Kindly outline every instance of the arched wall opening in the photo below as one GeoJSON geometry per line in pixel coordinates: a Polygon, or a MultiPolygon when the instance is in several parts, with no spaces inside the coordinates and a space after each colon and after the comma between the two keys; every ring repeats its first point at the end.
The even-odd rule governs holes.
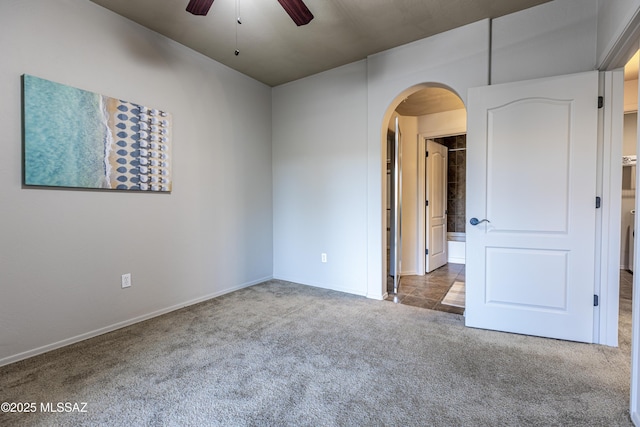
{"type": "MultiPolygon", "coordinates": [[[[402,139],[401,145],[402,161],[402,213],[399,217],[402,223],[401,260],[400,275],[424,275],[429,260],[424,257],[428,243],[428,231],[426,227],[426,215],[429,208],[425,208],[427,179],[425,174],[427,162],[425,158],[426,139],[439,138],[440,143],[447,144],[445,137],[461,135],[463,139],[466,132],[466,108],[462,98],[452,87],[438,82],[425,82],[410,87],[401,91],[389,104],[384,113],[379,133],[381,152],[381,167],[383,179],[381,187],[383,216],[381,233],[383,261],[383,280],[386,285],[382,293],[393,292],[393,281],[388,275],[396,270],[391,264],[394,259],[392,250],[395,246],[393,217],[394,217],[392,197],[394,181],[392,172],[393,143],[394,125],[397,116],[399,120],[402,139]]],[[[461,262],[464,263],[464,238],[459,242],[449,244],[445,228],[443,237],[446,253],[448,246],[454,247],[457,252],[462,254],[461,262]]],[[[464,194],[454,188],[458,206],[462,205],[462,217],[464,217],[464,194]]],[[[446,194],[448,185],[445,181],[442,191],[446,194]]],[[[455,171],[449,170],[448,175],[456,177],[455,171]]],[[[451,201],[446,199],[444,203],[452,207],[451,201]]],[[[449,162],[449,167],[454,167],[456,162],[449,162]]],[[[459,189],[464,190],[464,185],[460,185],[459,189]]],[[[458,174],[464,180],[464,169],[462,175],[458,174]]],[[[453,153],[454,157],[462,153],[453,153]]],[[[447,255],[443,254],[446,261],[447,255]]]]}
{"type": "Polygon", "coordinates": [[[384,249],[387,244],[382,242],[384,222],[384,198],[381,190],[386,178],[383,163],[386,153],[386,143],[383,139],[386,127],[397,106],[409,95],[425,87],[438,86],[452,89],[464,102],[468,88],[483,86],[489,84],[489,54],[490,20],[484,20],[404,46],[400,49],[370,56],[367,60],[367,297],[382,300],[386,288],[384,263],[385,259],[384,249]]]}

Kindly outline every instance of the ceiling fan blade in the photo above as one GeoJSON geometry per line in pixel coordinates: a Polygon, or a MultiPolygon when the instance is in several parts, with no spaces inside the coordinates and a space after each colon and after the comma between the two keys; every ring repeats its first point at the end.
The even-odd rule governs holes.
{"type": "Polygon", "coordinates": [[[285,10],[296,24],[298,26],[307,25],[314,17],[302,0],[277,0],[285,10]]]}
{"type": "Polygon", "coordinates": [[[207,14],[214,0],[191,0],[187,6],[186,11],[187,11],[195,15],[201,15],[203,16],[207,14]]]}

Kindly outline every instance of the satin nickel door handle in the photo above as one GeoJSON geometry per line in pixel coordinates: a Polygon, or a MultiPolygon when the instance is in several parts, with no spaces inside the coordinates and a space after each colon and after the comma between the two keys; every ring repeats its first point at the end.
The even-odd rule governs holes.
{"type": "Polygon", "coordinates": [[[491,222],[487,219],[478,220],[478,219],[474,217],[470,219],[470,224],[474,226],[480,224],[484,222],[490,223],[491,222]]]}

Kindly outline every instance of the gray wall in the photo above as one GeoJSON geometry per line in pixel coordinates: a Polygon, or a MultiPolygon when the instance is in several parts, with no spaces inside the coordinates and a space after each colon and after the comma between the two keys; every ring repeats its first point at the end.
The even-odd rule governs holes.
{"type": "Polygon", "coordinates": [[[595,48],[597,37],[597,0],[558,0],[493,20],[492,55],[492,84],[509,82],[589,71],[595,69],[596,63],[595,48]]]}
{"type": "Polygon", "coordinates": [[[0,272],[0,365],[112,328],[272,277],[271,96],[270,88],[85,0],[23,0],[0,2],[0,110],[3,132],[0,141],[0,272]],[[98,93],[164,109],[173,114],[173,164],[174,184],[172,194],[144,194],[98,191],[45,190],[21,187],[21,74],[26,73],[98,93]],[[132,272],[133,287],[123,290],[120,286],[120,275],[132,272]]]}
{"type": "Polygon", "coordinates": [[[366,172],[366,61],[360,61],[273,89],[273,177],[274,199],[274,277],[363,295],[366,291],[366,197],[367,193],[366,172]],[[327,253],[327,263],[321,263],[321,253],[327,253]]]}

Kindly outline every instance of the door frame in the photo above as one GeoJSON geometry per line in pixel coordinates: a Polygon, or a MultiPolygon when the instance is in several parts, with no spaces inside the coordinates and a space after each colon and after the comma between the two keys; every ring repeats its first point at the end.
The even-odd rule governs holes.
{"type": "MultiPolygon", "coordinates": [[[[640,426],[640,315],[640,281],[637,274],[633,274],[632,317],[631,354],[630,408],[629,406],[631,420],[636,426],[640,426]]],[[[640,204],[639,198],[640,194],[638,187],[640,183],[640,174],[636,174],[635,205],[636,212],[639,210],[640,204]]],[[[638,254],[638,239],[634,240],[634,248],[633,265],[636,266],[640,261],[640,254],[638,254]]],[[[633,43],[629,43],[635,53],[640,47],[640,39],[636,31],[633,43]]],[[[623,102],[620,100],[614,105],[620,109],[616,117],[623,121],[624,111],[623,102]]],[[[640,131],[636,136],[636,151],[640,153],[640,131]]],[[[638,231],[639,227],[638,215],[634,217],[634,229],[638,231]]],[[[640,19],[637,14],[634,19],[636,29],[640,28],[640,19]]],[[[618,53],[618,61],[625,60],[626,56],[618,53]]],[[[637,112],[640,113],[640,98],[639,96],[637,112]]],[[[621,190],[616,200],[622,200],[621,190]]],[[[620,146],[620,152],[618,158],[622,157],[622,147],[620,146]]],[[[622,168],[620,165],[620,180],[621,182],[622,168]]],[[[615,261],[619,266],[619,256],[615,261]]],[[[606,252],[603,246],[603,258],[606,252]]],[[[638,121],[640,124],[640,114],[638,114],[638,121]]],[[[618,139],[622,142],[622,134],[618,139]]],[[[618,221],[620,217],[620,212],[618,212],[618,221]]],[[[613,248],[606,248],[611,252],[613,248]]],[[[619,70],[614,72],[623,73],[619,70]]],[[[611,165],[615,164],[613,159],[611,165]]],[[[604,74],[614,73],[608,72],[604,74]]],[[[603,260],[602,265],[605,265],[603,260]]]]}
{"type": "Polygon", "coordinates": [[[391,228],[390,238],[392,242],[390,254],[390,270],[393,269],[393,293],[397,295],[399,288],[402,269],[402,184],[403,177],[402,166],[402,153],[403,149],[402,138],[402,134],[400,126],[400,116],[396,114],[394,120],[394,126],[393,155],[391,159],[393,163],[391,171],[392,172],[390,189],[391,191],[391,228]]]}
{"type": "Polygon", "coordinates": [[[596,269],[595,292],[600,298],[600,310],[594,310],[594,343],[617,347],[618,341],[620,253],[620,226],[622,191],[621,187],[622,177],[622,132],[624,85],[623,70],[600,72],[599,95],[604,97],[603,107],[598,112],[598,142],[597,189],[603,200],[602,208],[596,210],[596,252],[595,265],[596,269]]]}
{"type": "Polygon", "coordinates": [[[418,155],[418,170],[417,174],[418,178],[418,183],[417,187],[418,191],[417,197],[419,198],[417,217],[418,217],[418,225],[417,229],[418,233],[417,246],[417,250],[420,255],[417,264],[418,274],[422,276],[426,274],[426,263],[425,254],[428,244],[426,237],[426,209],[425,205],[426,183],[426,157],[424,154],[426,150],[426,139],[439,138],[466,134],[466,121],[465,126],[455,127],[451,129],[446,133],[438,132],[422,132],[418,134],[418,141],[417,145],[418,155]]]}
{"type": "Polygon", "coordinates": [[[448,192],[449,183],[448,179],[449,171],[449,148],[445,145],[437,142],[430,138],[426,140],[426,151],[419,154],[425,159],[426,167],[424,180],[426,189],[420,204],[424,205],[426,209],[426,225],[425,240],[431,252],[425,251],[424,257],[426,264],[429,269],[427,272],[431,272],[448,263],[448,210],[447,208],[449,195],[448,192]],[[432,235],[434,227],[434,212],[432,211],[437,205],[437,191],[441,191],[440,200],[442,204],[444,233],[441,237],[443,241],[443,251],[439,254],[435,254],[434,241],[440,240],[439,236],[435,237],[432,235]],[[439,189],[432,184],[430,180],[437,176],[432,172],[436,164],[436,154],[441,154],[444,150],[444,166],[440,173],[443,182],[439,189]],[[429,156],[430,150],[434,150],[433,155],[429,156]],[[431,205],[427,202],[431,200],[431,205]],[[436,256],[440,257],[436,260],[436,256]]]}

